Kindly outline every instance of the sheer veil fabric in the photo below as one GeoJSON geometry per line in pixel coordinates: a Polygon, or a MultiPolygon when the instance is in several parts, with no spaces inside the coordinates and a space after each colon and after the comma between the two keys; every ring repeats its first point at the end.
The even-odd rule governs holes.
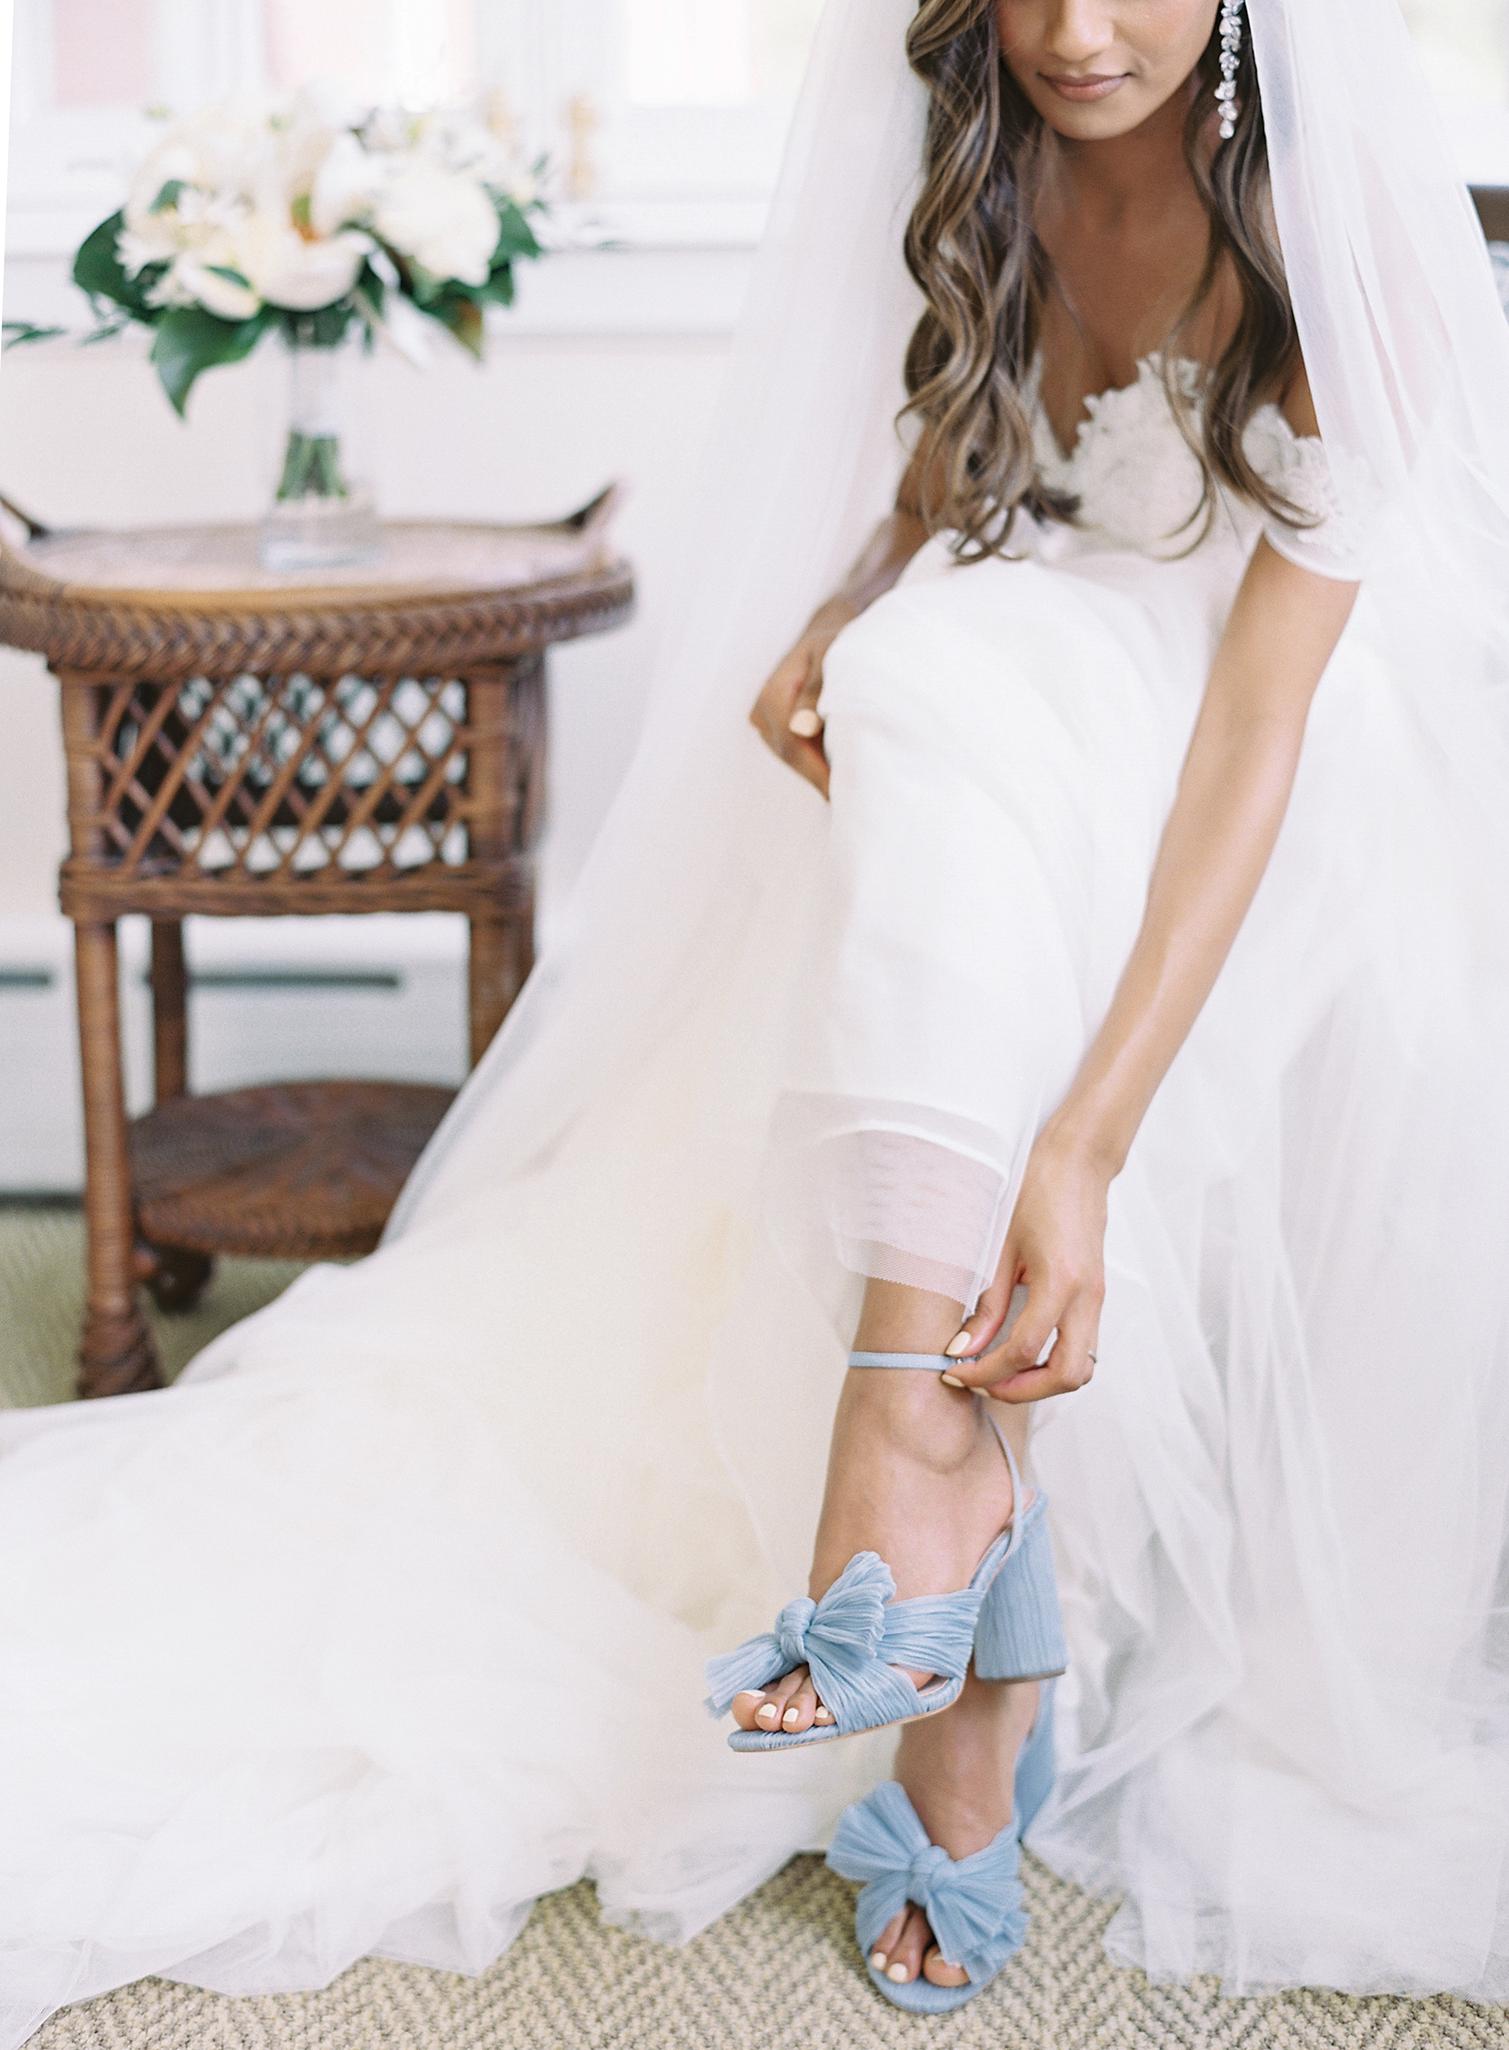
{"type": "MultiPolygon", "coordinates": [[[[610,1917],[674,1939],[704,1926],[831,1825],[889,1761],[885,1736],[756,1761],[734,1757],[700,1708],[702,1655],[749,1633],[805,1579],[830,1414],[863,1277],[829,1240],[782,1231],[770,1145],[822,1147],[788,1090],[831,816],[746,724],[756,688],[889,505],[905,453],[892,425],[917,298],[899,237],[919,175],[926,100],[903,55],[913,0],[828,0],[694,502],[641,743],[551,950],[414,1172],[376,1254],[351,1268],[322,1267],[201,1352],[172,1391],[0,1417],[0,1553],[31,1568],[0,1583],[0,2050],[59,2006],[152,1971],[237,1993],[317,1985],[369,1951],[475,1972],[506,1949],[539,1893],[590,1873],[610,1917]]],[[[1030,1843],[1061,1872],[1124,1896],[1107,1942],[1155,1975],[1217,1971],[1232,1991],[1291,1984],[1508,1996],[1509,1278],[1509,917],[1509,327],[1392,0],[1249,0],[1282,241],[1320,425],[1348,512],[1369,536],[1365,596],[1390,742],[1382,784],[1361,748],[1350,798],[1384,833],[1371,868],[1330,849],[1353,886],[1323,963],[1286,958],[1259,915],[1167,1079],[1112,1196],[1100,1373],[1036,1421],[1038,1471],[1055,1500],[1073,1654],[1059,1786],[1030,1843]]],[[[989,1270],[1031,1131],[1006,1144],[948,1104],[875,1104],[864,1129],[945,1162],[890,1255],[925,1264],[961,1188],[974,1233],[968,1287],[989,1270]]],[[[1306,889],[1307,842],[1293,844],[1253,909],[1306,889]]]]}

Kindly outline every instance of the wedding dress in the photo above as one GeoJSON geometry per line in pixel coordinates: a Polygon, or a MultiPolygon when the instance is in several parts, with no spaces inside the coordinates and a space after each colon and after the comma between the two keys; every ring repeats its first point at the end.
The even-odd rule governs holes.
{"type": "MultiPolygon", "coordinates": [[[[1390,347],[1386,406],[1367,415],[1368,361],[1340,389],[1312,297],[1376,278],[1360,228],[1344,274],[1318,265],[1332,188],[1296,216],[1273,112],[1276,192],[1326,447],[1263,408],[1248,428],[1252,459],[1317,516],[1300,534],[1221,493],[1208,532],[1182,531],[1196,477],[1151,358],[1128,388],[1098,395],[1069,450],[1034,406],[1041,467],[1083,500],[1080,525],[1018,521],[1012,562],[957,563],[938,535],[828,650],[824,684],[832,805],[766,755],[743,719],[755,687],[895,483],[883,422],[910,313],[891,232],[921,113],[898,50],[911,0],[830,0],[741,348],[743,409],[709,452],[708,596],[692,596],[636,761],[566,925],[407,1186],[379,1251],[348,1269],[324,1264],[202,1351],[171,1390],[0,1417],[0,2050],[59,2006],[152,1972],[235,1993],[313,1987],[368,1952],[476,1972],[505,1950],[540,1894],[590,1873],[607,1916],[668,1939],[703,1927],[806,1846],[888,1766],[891,1733],[752,1760],[701,1709],[701,1658],[755,1629],[805,1576],[832,1407],[866,1272],[972,1292],[991,1268],[1031,1139],[1097,1024],[1127,951],[1222,618],[1258,537],[1364,589],[1317,694],[1281,839],[1227,964],[1112,1186],[1098,1376],[1036,1416],[1034,1459],[1054,1505],[1071,1645],[1058,1788],[1028,1842],[1061,1873],[1123,1895],[1107,1944],[1159,1976],[1215,1970],[1232,1991],[1287,1984],[1509,1996],[1509,1711],[1503,1626],[1509,1499],[1509,1105],[1501,641],[1481,552],[1504,538],[1492,408],[1406,376],[1409,363],[1499,362],[1462,227],[1423,238],[1450,274],[1408,305],[1409,359],[1385,296],[1367,323],[1390,347]],[[837,341],[821,374],[789,351],[772,388],[764,344],[790,322],[792,280],[822,287],[837,341]],[[1435,525],[1475,435],[1471,516],[1435,525]]],[[[1348,76],[1321,62],[1338,13],[1252,0],[1274,108],[1313,75],[1334,95],[1348,76]]],[[[1379,176],[1409,157],[1394,125],[1379,176]]]]}

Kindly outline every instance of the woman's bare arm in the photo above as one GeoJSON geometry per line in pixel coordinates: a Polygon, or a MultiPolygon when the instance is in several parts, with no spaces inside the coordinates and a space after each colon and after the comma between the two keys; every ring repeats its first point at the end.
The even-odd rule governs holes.
{"type": "Polygon", "coordinates": [[[818,608],[794,645],[771,673],[750,713],[751,722],[775,754],[827,795],[828,771],[816,702],[821,689],[823,657],[837,632],[896,582],[905,566],[929,538],[920,510],[920,485],[915,457],[900,482],[893,511],[876,524],[874,531],[837,590],[818,608]]]}
{"type": "Polygon", "coordinates": [[[922,518],[917,460],[913,459],[901,479],[892,512],[881,519],[837,590],[813,616],[813,625],[831,614],[844,622],[854,617],[894,584],[905,566],[929,537],[922,518]]]}
{"type": "MultiPolygon", "coordinates": [[[[1359,586],[1300,569],[1262,540],[1240,585],[1210,675],[1152,875],[1143,925],[1108,1014],[1063,1105],[1050,1122],[1056,1134],[1083,1148],[1112,1174],[1118,1173],[1153,1095],[1209,995],[1265,870],[1287,807],[1313,694],[1354,606],[1359,586]]],[[[1319,433],[1308,380],[1300,370],[1281,407],[1296,434],[1319,433]]]]}
{"type": "MultiPolygon", "coordinates": [[[[1358,586],[1297,567],[1261,539],[1243,579],[1215,658],[1154,864],[1142,924],[1109,1008],[1061,1104],[1046,1122],[1033,1146],[997,1275],[966,1326],[975,1352],[999,1331],[1016,1286],[1028,1292],[1011,1334],[989,1363],[991,1391],[1019,1402],[1077,1387],[1089,1377],[1102,1295],[1107,1186],[1123,1165],[1141,1119],[1216,981],[1270,858],[1289,799],[1312,697],[1355,603],[1358,586]],[[1056,1326],[1059,1336],[1043,1366],[1034,1365],[1056,1326]]],[[[966,1358],[962,1378],[983,1382],[966,1358]]]]}
{"type": "Polygon", "coordinates": [[[1289,799],[1312,696],[1354,604],[1357,587],[1297,567],[1262,541],[1239,591],[1199,712],[1151,878],[1144,920],[1108,1013],[1064,1102],[1049,1122],[1056,1138],[1083,1150],[1113,1175],[1120,1170],[1147,1107],[1213,986],[1267,866],[1289,799]]]}

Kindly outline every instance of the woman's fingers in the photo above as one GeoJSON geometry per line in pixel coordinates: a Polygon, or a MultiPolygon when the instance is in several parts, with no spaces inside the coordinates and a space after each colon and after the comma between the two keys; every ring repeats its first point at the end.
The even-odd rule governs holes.
{"type": "Polygon", "coordinates": [[[1105,1199],[1102,1175],[1071,1152],[1043,1140],[1041,1133],[1031,1152],[995,1276],[961,1331],[946,1347],[951,1367],[945,1378],[1011,1402],[1031,1401],[1080,1386],[1088,1378],[1104,1292],[1105,1199]]]}
{"type": "Polygon", "coordinates": [[[966,1355],[958,1359],[954,1372],[965,1385],[994,1392],[1038,1365],[1045,1357],[1051,1340],[1072,1297],[1073,1285],[1070,1279],[1046,1268],[1031,1272],[1014,1288],[1001,1335],[986,1353],[966,1355]]]}
{"type": "Polygon", "coordinates": [[[991,1346],[1005,1323],[1015,1295],[1022,1293],[1014,1290],[1010,1279],[1016,1272],[1018,1263],[1014,1249],[1009,1240],[1002,1253],[995,1278],[980,1295],[975,1308],[963,1321],[958,1333],[945,1349],[950,1357],[961,1363],[950,1375],[962,1385],[971,1385],[970,1370],[991,1346]]]}
{"type": "Polygon", "coordinates": [[[806,650],[803,671],[787,715],[784,759],[826,796],[828,785],[828,766],[822,739],[824,723],[816,704],[822,688],[822,666],[814,651],[806,650]]]}
{"type": "Polygon", "coordinates": [[[751,712],[751,721],[765,742],[778,757],[826,796],[828,787],[828,766],[822,741],[823,722],[816,705],[822,686],[822,665],[815,648],[800,644],[777,665],[751,712]]]}
{"type": "Polygon", "coordinates": [[[1103,1291],[1098,1283],[1076,1288],[1057,1319],[1057,1338],[1042,1365],[1030,1364],[1005,1379],[991,1384],[986,1392],[1006,1402],[1019,1403],[1035,1401],[1076,1390],[1092,1379],[1103,1291]]]}
{"type": "Polygon", "coordinates": [[[787,728],[790,733],[805,740],[814,740],[821,734],[824,722],[817,707],[823,681],[822,664],[813,649],[803,649],[804,667],[788,709],[787,728]]]}
{"type": "MultiPolygon", "coordinates": [[[[1026,1280],[1006,1279],[1018,1275],[1019,1263],[1009,1242],[998,1268],[997,1277],[982,1294],[977,1305],[946,1349],[955,1363],[950,1376],[965,1386],[983,1387],[1002,1374],[1003,1366],[1015,1371],[1016,1355],[1007,1348],[1019,1337],[1020,1320],[1033,1293],[1026,1280]]],[[[1020,1363],[1030,1364],[1042,1345],[1020,1363]]]]}

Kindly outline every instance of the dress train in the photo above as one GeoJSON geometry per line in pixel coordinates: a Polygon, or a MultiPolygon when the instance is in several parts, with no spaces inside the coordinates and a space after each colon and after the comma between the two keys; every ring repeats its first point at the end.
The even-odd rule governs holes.
{"type": "MultiPolygon", "coordinates": [[[[937,542],[831,648],[825,677],[832,811],[745,739],[726,832],[730,915],[701,936],[696,988],[555,1140],[486,1180],[466,1113],[382,1248],[354,1268],[319,1267],[199,1355],[173,1390],[0,1417],[0,1555],[26,1565],[0,1582],[0,2050],[15,2049],[53,2008],[151,1972],[237,1993],[317,1985],[368,1951],[475,1972],[505,1949],[537,1894],[590,1872],[609,1916],[671,1939],[700,1929],[800,1849],[823,1847],[840,1808],[888,1771],[887,1734],[764,1760],[738,1758],[700,1708],[702,1656],[745,1635],[804,1575],[833,1402],[865,1272],[974,1285],[990,1270],[1031,1136],[1098,1021],[1132,932],[1217,629],[1243,561],[1237,535],[1176,562],[1062,532],[1036,538],[1036,561],[952,567],[937,542]]],[[[1111,1945],[1155,1974],[1218,1971],[1232,1991],[1305,1981],[1359,1990],[1508,1992],[1503,1898],[1505,1485],[1509,1096],[1495,1060],[1508,984],[1485,889],[1421,765],[1427,744],[1363,602],[1321,687],[1281,842],[1229,962],[1112,1189],[1100,1372],[1038,1419],[1036,1463],[1054,1505],[1071,1646],[1058,1786],[1030,1841],[1060,1872],[1124,1894],[1111,1945]]]]}

